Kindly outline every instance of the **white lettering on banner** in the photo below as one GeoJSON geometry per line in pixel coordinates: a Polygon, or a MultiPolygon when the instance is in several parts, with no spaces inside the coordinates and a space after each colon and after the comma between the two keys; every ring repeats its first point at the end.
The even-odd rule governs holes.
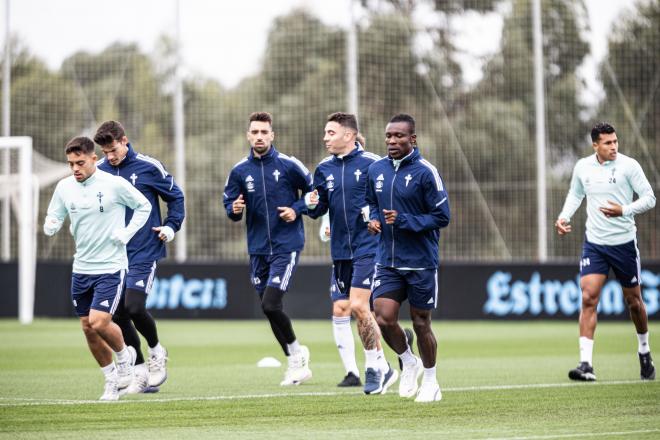
{"type": "Polygon", "coordinates": [[[198,279],[194,278],[186,279],[181,274],[177,274],[169,278],[155,278],[153,284],[151,292],[148,296],[146,307],[152,309],[175,309],[179,308],[188,309],[224,309],[227,305],[227,295],[226,280],[221,278],[215,279],[198,279]]]}
{"type": "MultiPolygon", "coordinates": [[[[484,314],[500,316],[529,314],[536,315],[543,313],[551,316],[558,315],[570,316],[578,312],[581,307],[581,293],[579,275],[574,279],[564,280],[541,280],[541,274],[537,271],[533,272],[529,280],[513,280],[510,272],[497,271],[490,276],[486,284],[488,298],[483,307],[484,314]]],[[[621,286],[616,280],[609,280],[603,288],[598,308],[598,312],[605,315],[616,315],[623,314],[626,309],[621,286]]],[[[660,311],[660,275],[644,269],[641,274],[642,284],[642,295],[648,314],[652,315],[660,311]]]]}

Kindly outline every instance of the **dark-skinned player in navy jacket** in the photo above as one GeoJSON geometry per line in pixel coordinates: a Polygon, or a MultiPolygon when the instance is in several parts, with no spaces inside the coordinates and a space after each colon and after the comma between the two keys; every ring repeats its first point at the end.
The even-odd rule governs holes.
{"type": "Polygon", "coordinates": [[[448,226],[450,218],[448,198],[441,178],[436,168],[422,157],[416,145],[415,121],[411,115],[400,114],[393,117],[386,127],[385,134],[388,156],[372,164],[368,171],[367,201],[370,208],[369,232],[380,235],[373,289],[375,315],[383,336],[388,345],[398,354],[403,364],[399,388],[400,397],[411,397],[416,394],[415,402],[433,402],[441,399],[441,392],[436,376],[437,343],[431,327],[431,314],[437,303],[437,273],[440,229],[448,226]],[[417,336],[421,360],[412,354],[398,320],[400,306],[404,300],[408,300],[414,329],[417,336]],[[418,381],[423,372],[422,384],[418,388],[418,381]]]}
{"type": "MultiPolygon", "coordinates": [[[[164,167],[158,160],[136,152],[129,142],[123,125],[116,121],[106,121],[98,129],[93,140],[100,145],[105,156],[98,164],[99,169],[126,179],[148,199],[152,207],[147,223],[134,235],[127,245],[127,252],[129,263],[129,271],[126,278],[126,290],[114,319],[121,328],[126,344],[136,348],[137,356],[133,379],[124,392],[131,394],[143,392],[150,387],[159,387],[167,378],[167,351],[159,342],[156,324],[152,316],[146,309],[146,301],[154,279],[158,260],[166,256],[165,243],[172,241],[176,232],[180,229],[185,217],[184,194],[164,167]],[[146,367],[141,350],[139,337],[135,329],[147,340],[149,355],[146,367]],[[162,221],[159,200],[163,200],[167,205],[167,217],[162,221]]],[[[132,211],[126,210],[126,222],[128,223],[133,215],[132,211]]]]}
{"type": "Polygon", "coordinates": [[[301,215],[307,212],[304,195],[311,191],[312,176],[299,160],[281,153],[273,147],[274,134],[271,114],[264,112],[255,112],[250,115],[247,136],[251,149],[249,155],[235,165],[230,172],[224,190],[223,201],[227,216],[234,221],[241,221],[245,212],[247,231],[248,252],[250,257],[251,280],[260,298],[262,309],[269,321],[274,335],[288,359],[288,367],[280,386],[298,385],[313,376],[309,366],[309,349],[298,342],[290,319],[283,310],[283,297],[297,266],[300,253],[304,246],[304,230],[301,215]]]}

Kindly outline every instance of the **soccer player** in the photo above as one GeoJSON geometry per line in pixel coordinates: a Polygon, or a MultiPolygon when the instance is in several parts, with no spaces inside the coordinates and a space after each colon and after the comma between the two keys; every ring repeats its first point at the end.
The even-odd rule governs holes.
{"type": "Polygon", "coordinates": [[[65,152],[73,175],[59,181],[50,202],[43,228],[46,235],[53,236],[61,227],[68,214],[71,224],[70,230],[76,245],[73,266],[71,294],[74,307],[79,318],[91,353],[98,363],[105,377],[105,388],[100,400],[118,400],[120,383],[126,388],[132,378],[136,354],[134,349],[124,343],[120,328],[111,320],[125,287],[124,281],[128,264],[125,244],[147,220],[151,207],[149,202],[143,195],[124,180],[97,169],[94,142],[86,137],[77,137],[66,143],[65,152]],[[125,209],[135,210],[130,223],[125,224],[125,209]],[[113,350],[117,358],[117,365],[113,361],[113,350]]]}
{"type": "MultiPolygon", "coordinates": [[[[378,326],[371,311],[371,287],[375,264],[375,257],[378,239],[367,231],[366,178],[368,167],[381,157],[365,151],[357,141],[358,129],[357,118],[352,114],[337,112],[328,116],[324,131],[324,143],[330,155],[319,163],[315,171],[313,186],[316,192],[312,197],[317,203],[314,209],[308,204],[310,218],[317,218],[329,212],[331,251],[333,265],[331,281],[331,297],[333,301],[333,328],[342,359],[346,358],[344,367],[354,368],[354,350],[350,349],[353,341],[350,320],[351,313],[355,316],[359,334],[365,351],[365,394],[383,394],[398,379],[398,372],[390,367],[383,354],[378,326]]],[[[343,382],[354,381],[355,373],[349,371],[343,382]]]]}
{"type": "Polygon", "coordinates": [[[580,282],[582,293],[582,305],[579,317],[579,340],[580,362],[577,368],[569,371],[569,378],[573,380],[590,381],[596,380],[592,362],[594,336],[597,320],[597,307],[601,292],[611,267],[621,285],[624,297],[637,332],[641,380],[654,380],[655,370],[650,353],[647,312],[641,296],[640,279],[640,259],[637,247],[634,215],[650,210],[655,206],[655,197],[640,165],[636,160],[618,152],[618,139],[614,128],[609,123],[598,123],[592,128],[591,135],[594,154],[579,160],[574,167],[570,188],[562,210],[555,223],[558,234],[563,235],[571,232],[570,220],[586,195],[587,201],[586,235],[580,262],[580,282]],[[633,193],[638,194],[638,199],[633,202],[633,193]]]}
{"type": "Polygon", "coordinates": [[[415,121],[412,116],[405,114],[394,115],[386,127],[385,134],[388,156],[374,163],[368,171],[367,201],[369,205],[369,231],[380,236],[373,292],[376,318],[386,342],[399,356],[403,364],[399,388],[400,397],[411,397],[416,394],[415,402],[430,402],[441,400],[441,392],[436,376],[436,361],[437,343],[431,327],[431,314],[437,303],[437,273],[440,229],[448,226],[450,218],[448,198],[441,178],[436,168],[422,157],[416,145],[415,121]],[[421,360],[411,352],[398,319],[401,303],[408,299],[414,331],[417,337],[421,360]],[[423,368],[423,379],[418,391],[418,380],[423,368]]]}
{"type": "MultiPolygon", "coordinates": [[[[143,392],[147,387],[159,387],[167,378],[166,364],[168,359],[167,350],[160,344],[155,321],[146,308],[146,302],[156,271],[158,260],[166,256],[165,243],[173,240],[175,234],[180,228],[185,217],[184,196],[174,179],[158,160],[136,152],[128,140],[123,125],[116,121],[105,121],[98,129],[94,138],[95,142],[100,145],[105,156],[98,164],[99,169],[124,178],[143,194],[152,205],[152,210],[146,223],[133,237],[126,246],[129,262],[125,294],[115,319],[122,329],[126,343],[134,347],[137,353],[134,379],[125,392],[131,394],[143,392]],[[149,356],[146,366],[136,329],[147,340],[149,356]],[[167,204],[167,215],[164,222],[161,217],[159,198],[167,204]]],[[[133,214],[131,210],[126,211],[126,222],[130,221],[133,214]]]]}
{"type": "Polygon", "coordinates": [[[247,232],[248,252],[250,256],[251,281],[261,299],[261,307],[269,322],[274,335],[288,359],[288,367],[280,386],[298,385],[310,379],[312,375],[309,365],[310,354],[308,348],[300,344],[295,335],[290,318],[283,310],[283,297],[297,266],[300,253],[304,246],[304,231],[301,214],[307,211],[303,195],[311,191],[312,175],[298,159],[280,153],[272,143],[274,139],[271,114],[264,112],[255,112],[250,115],[247,136],[251,148],[249,155],[232,167],[225,185],[223,201],[227,216],[234,221],[240,221],[245,210],[247,232]]]}

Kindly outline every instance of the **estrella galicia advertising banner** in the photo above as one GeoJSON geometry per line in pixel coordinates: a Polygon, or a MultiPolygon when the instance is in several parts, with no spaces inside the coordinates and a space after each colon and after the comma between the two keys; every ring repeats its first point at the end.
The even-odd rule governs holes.
{"type": "MultiPolygon", "coordinates": [[[[529,264],[507,264],[457,265],[447,264],[441,267],[439,274],[440,291],[437,311],[434,316],[451,319],[577,319],[581,306],[581,293],[578,265],[554,264],[533,265],[529,264]]],[[[611,273],[602,290],[598,310],[599,319],[611,319],[624,320],[628,319],[628,311],[621,286],[611,273]]],[[[642,296],[650,319],[658,319],[660,315],[660,264],[645,264],[641,272],[642,286],[642,296]]]]}
{"type": "MultiPolygon", "coordinates": [[[[577,265],[555,264],[511,264],[507,263],[469,264],[444,263],[440,266],[438,304],[434,314],[434,319],[485,319],[508,320],[549,319],[577,319],[581,302],[581,295],[577,265]]],[[[262,315],[258,297],[250,282],[248,264],[232,263],[185,264],[161,263],[158,268],[147,303],[150,312],[157,318],[196,319],[261,319],[262,315]]],[[[284,301],[286,311],[293,319],[330,319],[332,307],[329,294],[330,264],[299,265],[284,301]]],[[[38,262],[35,292],[35,317],[75,317],[70,298],[71,262],[38,262]]],[[[645,263],[641,273],[643,298],[650,320],[660,319],[660,262],[645,263]]],[[[628,312],[619,283],[610,277],[603,288],[599,305],[599,320],[628,320],[628,312]]],[[[16,317],[18,308],[17,263],[0,263],[0,281],[3,288],[0,297],[0,317],[16,317]]],[[[405,319],[409,318],[408,307],[404,303],[400,316],[405,319]]]]}

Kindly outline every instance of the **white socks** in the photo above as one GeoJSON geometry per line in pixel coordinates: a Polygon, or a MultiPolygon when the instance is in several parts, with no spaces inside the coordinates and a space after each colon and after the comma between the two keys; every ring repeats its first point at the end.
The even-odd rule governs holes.
{"type": "Polygon", "coordinates": [[[390,367],[385,357],[383,349],[382,350],[382,346],[381,349],[377,351],[377,363],[378,367],[383,373],[387,373],[388,372],[390,367]]]}
{"type": "Polygon", "coordinates": [[[128,346],[124,345],[124,347],[121,351],[117,352],[116,353],[117,361],[120,362],[124,362],[129,360],[130,358],[130,354],[128,350],[128,346]]]}
{"type": "Polygon", "coordinates": [[[423,372],[423,376],[422,383],[434,384],[437,383],[436,372],[436,366],[434,365],[433,367],[429,368],[424,368],[423,372]]]}
{"type": "Polygon", "coordinates": [[[339,352],[340,357],[344,366],[346,373],[351,372],[358,377],[360,376],[355,357],[355,345],[351,325],[351,316],[343,317],[332,316],[333,326],[332,324],[334,339],[339,352]]]}
{"type": "Polygon", "coordinates": [[[300,345],[298,341],[296,340],[294,340],[291,344],[287,344],[288,351],[290,356],[299,352],[300,350],[300,345]]]}
{"type": "Polygon", "coordinates": [[[117,375],[116,366],[114,362],[111,362],[110,364],[104,367],[101,367],[101,369],[106,379],[106,380],[113,377],[117,375]]]}
{"type": "Polygon", "coordinates": [[[398,355],[402,362],[406,365],[413,365],[416,363],[416,359],[414,355],[412,353],[410,349],[410,347],[408,347],[404,353],[398,355]]]}
{"type": "Polygon", "coordinates": [[[649,335],[648,330],[646,333],[642,334],[637,334],[638,342],[638,352],[641,354],[645,354],[649,352],[650,352],[650,346],[648,340],[649,335]]]}
{"type": "Polygon", "coordinates": [[[593,339],[590,339],[586,337],[580,337],[579,340],[580,359],[580,363],[587,362],[590,366],[592,365],[593,347],[594,343],[593,339]]]}
{"type": "Polygon", "coordinates": [[[155,354],[159,354],[163,353],[164,349],[160,343],[158,343],[153,347],[148,347],[149,354],[150,356],[154,356],[155,354]]]}

